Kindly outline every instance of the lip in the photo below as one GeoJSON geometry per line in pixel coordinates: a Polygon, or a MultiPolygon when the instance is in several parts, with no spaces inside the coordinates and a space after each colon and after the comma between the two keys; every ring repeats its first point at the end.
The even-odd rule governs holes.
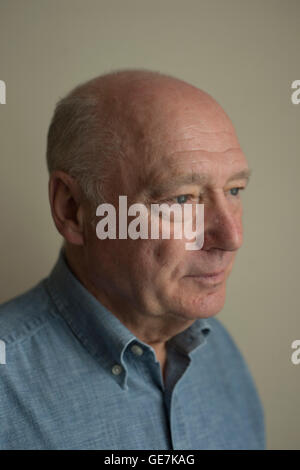
{"type": "Polygon", "coordinates": [[[211,285],[218,284],[222,282],[224,280],[225,276],[225,268],[224,270],[216,272],[199,274],[195,275],[190,275],[186,276],[186,277],[204,284],[211,285]]]}

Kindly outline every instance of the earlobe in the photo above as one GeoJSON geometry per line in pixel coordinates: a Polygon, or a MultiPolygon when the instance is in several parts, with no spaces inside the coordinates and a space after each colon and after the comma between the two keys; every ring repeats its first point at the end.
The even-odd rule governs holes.
{"type": "Polygon", "coordinates": [[[66,225],[63,230],[63,231],[60,232],[62,235],[70,244],[82,246],[84,243],[83,231],[79,227],[77,228],[72,224],[66,224],[66,225]]]}

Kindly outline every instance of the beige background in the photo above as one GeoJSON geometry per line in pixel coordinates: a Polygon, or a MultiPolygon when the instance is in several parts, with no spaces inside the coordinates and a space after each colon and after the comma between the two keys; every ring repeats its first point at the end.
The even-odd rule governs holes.
{"type": "Polygon", "coordinates": [[[218,316],[229,329],[245,356],[256,381],[265,409],[269,449],[300,449],[300,367],[291,363],[291,342],[300,337],[299,300],[299,171],[299,133],[300,105],[291,104],[291,82],[299,78],[300,0],[18,0],[0,0],[0,78],[7,84],[7,105],[0,105],[1,199],[1,270],[0,301],[4,301],[30,287],[48,273],[54,262],[61,242],[52,222],[48,206],[45,149],[47,129],[56,101],[78,83],[110,70],[125,67],[140,67],[162,71],[184,79],[208,91],[221,103],[233,120],[253,173],[253,180],[244,196],[245,206],[245,240],[229,283],[226,306],[218,316]]]}

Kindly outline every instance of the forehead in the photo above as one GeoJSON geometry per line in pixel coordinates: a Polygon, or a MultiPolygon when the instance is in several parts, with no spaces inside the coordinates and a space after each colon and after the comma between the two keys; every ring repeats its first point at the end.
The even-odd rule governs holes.
{"type": "Polygon", "coordinates": [[[142,165],[140,169],[144,176],[144,184],[148,187],[149,185],[174,178],[180,182],[180,177],[182,174],[182,181],[186,180],[185,175],[191,175],[191,181],[199,182],[201,176],[201,181],[210,183],[222,184],[222,180],[226,180],[236,173],[240,172],[248,167],[246,158],[240,146],[233,128],[224,130],[210,131],[196,129],[195,127],[180,128],[177,134],[162,141],[152,146],[149,157],[142,160],[142,165]]]}
{"type": "Polygon", "coordinates": [[[233,174],[247,168],[247,161],[240,147],[235,131],[231,122],[220,106],[210,101],[203,103],[182,103],[178,106],[173,106],[155,114],[155,118],[149,120],[147,124],[140,133],[141,138],[137,140],[129,167],[124,167],[124,177],[126,175],[127,186],[141,191],[161,182],[186,175],[201,175],[202,181],[206,178],[206,180],[217,184],[223,179],[228,179],[233,174]]]}
{"type": "Polygon", "coordinates": [[[249,175],[247,161],[241,149],[237,148],[231,148],[223,152],[209,152],[201,150],[185,151],[176,152],[171,155],[156,161],[148,172],[146,167],[143,171],[145,177],[141,179],[143,185],[139,188],[155,193],[159,193],[168,188],[173,189],[189,185],[195,185],[203,187],[223,185],[228,181],[232,179],[246,179],[249,175]]]}

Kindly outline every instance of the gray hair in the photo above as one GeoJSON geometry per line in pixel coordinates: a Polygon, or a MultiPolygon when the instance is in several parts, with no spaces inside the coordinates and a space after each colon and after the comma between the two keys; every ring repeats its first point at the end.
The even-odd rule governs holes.
{"type": "Polygon", "coordinates": [[[79,86],[58,102],[48,131],[47,148],[47,164],[49,173],[55,170],[61,170],[72,176],[79,183],[84,195],[89,202],[96,206],[104,199],[104,187],[109,174],[109,167],[108,162],[122,153],[120,137],[117,132],[117,126],[112,116],[105,112],[105,98],[96,85],[96,79],[79,86]]]}

